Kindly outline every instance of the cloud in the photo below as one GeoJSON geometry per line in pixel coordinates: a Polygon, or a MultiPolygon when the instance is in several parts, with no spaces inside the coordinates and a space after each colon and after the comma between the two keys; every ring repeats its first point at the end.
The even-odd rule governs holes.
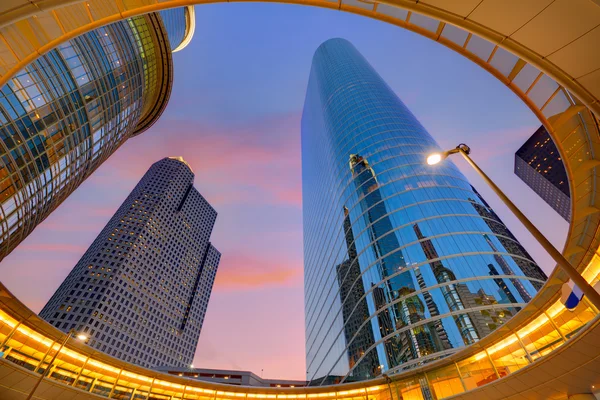
{"type": "MultiPolygon", "coordinates": [[[[474,155],[482,160],[488,161],[502,159],[508,157],[512,160],[514,154],[518,149],[535,131],[539,126],[524,125],[518,127],[505,129],[487,130],[469,133],[465,132],[462,137],[472,150],[474,155]]],[[[449,142],[457,137],[461,137],[449,128],[436,130],[435,135],[441,147],[448,148],[456,146],[455,142],[449,142]]]]}
{"type": "Polygon", "coordinates": [[[122,184],[134,185],[152,164],[166,156],[183,156],[191,166],[196,176],[195,184],[212,204],[271,204],[301,208],[301,168],[299,131],[300,114],[282,114],[250,122],[244,125],[211,124],[179,119],[162,121],[151,131],[144,134],[153,137],[133,138],[114,156],[110,168],[101,169],[93,178],[96,184],[110,186],[114,185],[114,176],[118,176],[122,184]],[[120,152],[127,153],[127,157],[119,157],[120,152]]]}
{"type": "Polygon", "coordinates": [[[266,287],[282,286],[286,287],[302,285],[302,271],[303,269],[301,260],[271,259],[254,254],[231,251],[223,252],[214,286],[214,290],[226,290],[243,289],[254,290],[266,287]]]}
{"type": "Polygon", "coordinates": [[[66,221],[57,222],[48,220],[41,223],[37,229],[41,231],[46,231],[66,233],[68,232],[87,233],[99,233],[103,226],[103,223],[91,224],[86,224],[70,223],[66,221]]]}
{"type": "Polygon", "coordinates": [[[20,251],[37,252],[49,252],[70,253],[83,254],[87,249],[87,247],[83,246],[68,244],[61,244],[39,243],[31,244],[23,243],[19,245],[20,251]]]}

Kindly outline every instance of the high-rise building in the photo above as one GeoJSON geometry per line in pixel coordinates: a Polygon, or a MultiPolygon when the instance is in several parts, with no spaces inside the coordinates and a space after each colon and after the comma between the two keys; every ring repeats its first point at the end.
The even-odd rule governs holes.
{"type": "Polygon", "coordinates": [[[167,366],[180,367],[189,366],[192,362],[220,258],[220,254],[209,241],[217,213],[193,186],[194,175],[188,164],[181,158],[164,158],[153,164],[107,224],[42,310],[40,316],[64,332],[74,329],[87,335],[89,345],[108,354],[146,367],[167,366]]]}
{"type": "Polygon", "coordinates": [[[558,150],[545,127],[541,126],[519,149],[515,154],[515,163],[514,172],[523,181],[561,216],[566,220],[570,222],[571,214],[571,201],[567,174],[558,150]]]}
{"type": "Polygon", "coordinates": [[[0,247],[0,261],[14,248],[127,139],[148,129],[162,113],[169,99],[173,78],[171,48],[179,49],[190,40],[193,29],[193,7],[169,10],[160,14],[152,13],[102,27],[73,39],[44,54],[21,71],[0,90],[0,247]]]}
{"type": "Polygon", "coordinates": [[[336,380],[349,381],[372,378],[383,373],[392,373],[449,355],[478,340],[500,326],[533,297],[547,278],[502,222],[451,162],[446,161],[435,166],[425,165],[426,156],[440,147],[355,48],[343,39],[332,39],[321,45],[314,55],[302,120],[302,147],[307,379],[314,385],[336,380]]]}

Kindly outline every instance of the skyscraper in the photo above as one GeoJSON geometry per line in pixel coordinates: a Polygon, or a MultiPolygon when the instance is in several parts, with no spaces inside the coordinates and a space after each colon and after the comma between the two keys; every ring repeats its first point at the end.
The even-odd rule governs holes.
{"type": "Polygon", "coordinates": [[[325,383],[332,376],[340,376],[343,381],[366,379],[385,373],[391,373],[448,355],[480,339],[505,322],[534,295],[546,278],[524,249],[453,164],[448,161],[435,166],[425,165],[426,154],[440,150],[434,140],[355,48],[344,39],[332,39],[321,45],[314,55],[302,120],[302,146],[307,378],[312,385],[325,383]]]}
{"type": "Polygon", "coordinates": [[[522,180],[549,205],[566,220],[570,222],[571,214],[571,201],[567,174],[558,150],[544,126],[540,126],[528,140],[515,152],[515,162],[514,173],[522,180]]]}
{"type": "Polygon", "coordinates": [[[108,25],[70,40],[38,58],[0,89],[0,238],[0,261],[12,250],[100,165],[130,137],[140,134],[151,126],[162,113],[169,99],[173,78],[171,48],[179,49],[190,40],[193,29],[193,8],[179,8],[159,13],[153,13],[108,25]]]}
{"type": "Polygon", "coordinates": [[[101,232],[42,310],[40,316],[64,332],[74,329],[89,336],[89,345],[113,356],[147,367],[167,366],[180,367],[189,366],[192,362],[220,258],[220,254],[209,241],[217,213],[193,186],[194,175],[188,164],[181,158],[171,157],[154,163],[101,232]]]}

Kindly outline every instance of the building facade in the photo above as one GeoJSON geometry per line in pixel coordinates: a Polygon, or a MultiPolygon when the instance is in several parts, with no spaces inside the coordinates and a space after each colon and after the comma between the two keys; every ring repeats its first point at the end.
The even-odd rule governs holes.
{"type": "Polygon", "coordinates": [[[193,12],[185,8],[163,11],[164,21],[160,14],[153,13],[112,24],[82,35],[63,44],[40,57],[19,73],[0,90],[0,261],[12,250],[101,164],[129,138],[149,128],[161,114],[169,99],[173,77],[171,48],[181,48],[182,44],[190,39],[193,12]]]}
{"type": "Polygon", "coordinates": [[[193,186],[194,174],[182,158],[165,158],[152,166],[123,203],[42,310],[40,316],[56,327],[66,332],[72,328],[89,336],[88,345],[108,354],[145,367],[168,366],[181,367],[191,365],[220,259],[220,254],[209,241],[217,213],[193,186]]]}
{"type": "Polygon", "coordinates": [[[546,276],[454,165],[449,160],[432,167],[425,163],[426,156],[440,147],[356,49],[344,39],[332,39],[321,45],[314,55],[302,118],[302,150],[307,378],[311,385],[368,379],[384,373],[394,373],[450,354],[477,341],[500,326],[529,301],[545,281],[546,276]]]}
{"type": "Polygon", "coordinates": [[[561,216],[568,222],[571,218],[571,201],[567,174],[559,152],[545,127],[541,126],[519,149],[515,154],[515,162],[514,173],[561,216]]]}
{"type": "Polygon", "coordinates": [[[183,377],[205,381],[224,384],[240,386],[263,387],[303,387],[307,386],[307,381],[276,379],[266,379],[259,376],[250,371],[212,369],[202,368],[171,368],[161,367],[156,370],[183,377]]]}

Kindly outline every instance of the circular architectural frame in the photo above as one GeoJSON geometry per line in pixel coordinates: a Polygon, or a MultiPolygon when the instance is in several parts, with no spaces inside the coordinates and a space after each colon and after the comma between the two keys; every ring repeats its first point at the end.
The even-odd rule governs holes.
{"type": "MultiPolygon", "coordinates": [[[[572,203],[572,218],[564,253],[590,283],[596,284],[600,270],[600,210],[597,193],[597,169],[600,164],[598,119],[595,114],[600,114],[600,56],[592,50],[600,37],[600,6],[591,0],[559,0],[552,2],[514,2],[507,6],[502,0],[452,2],[399,0],[370,2],[359,0],[289,0],[284,3],[310,5],[351,12],[384,21],[415,32],[447,46],[481,66],[506,85],[523,100],[547,128],[562,156],[569,178],[572,203]]],[[[150,0],[133,1],[121,0],[16,0],[0,5],[0,87],[17,72],[40,55],[76,36],[104,25],[137,15],[169,8],[214,2],[215,1],[164,0],[158,3],[150,0]]],[[[574,329],[567,335],[557,323],[567,318],[558,299],[562,284],[567,280],[565,274],[556,270],[542,291],[526,308],[504,326],[474,345],[452,356],[415,371],[395,376],[395,382],[425,373],[426,381],[432,371],[441,371],[455,365],[464,390],[469,390],[459,366],[466,361],[489,359],[497,378],[501,376],[493,358],[495,353],[518,344],[531,359],[524,338],[550,324],[562,337],[564,346],[542,358],[566,351],[577,339],[597,331],[598,311],[584,302],[580,311],[568,321],[574,329]]],[[[5,298],[18,305],[12,308],[9,301],[2,301],[2,320],[11,330],[3,339],[6,344],[22,329],[51,350],[52,343],[60,340],[61,334],[33,315],[26,316],[28,309],[9,294],[5,298]]],[[[122,373],[143,374],[138,368],[84,348],[79,353],[98,360],[98,369],[121,364],[115,387],[122,373]]],[[[380,385],[383,381],[359,383],[367,399],[370,390],[382,397],[380,385]]],[[[294,391],[280,389],[276,397],[297,396],[294,391]]],[[[536,370],[541,363],[517,367],[524,372],[536,370]]],[[[184,384],[182,389],[209,387],[204,383],[184,384]]],[[[315,389],[319,397],[329,397],[331,389],[315,389]]],[[[351,395],[334,389],[336,399],[351,395]]],[[[251,397],[252,390],[244,388],[245,397],[251,397]]],[[[218,390],[207,389],[217,397],[218,390]]]]}

